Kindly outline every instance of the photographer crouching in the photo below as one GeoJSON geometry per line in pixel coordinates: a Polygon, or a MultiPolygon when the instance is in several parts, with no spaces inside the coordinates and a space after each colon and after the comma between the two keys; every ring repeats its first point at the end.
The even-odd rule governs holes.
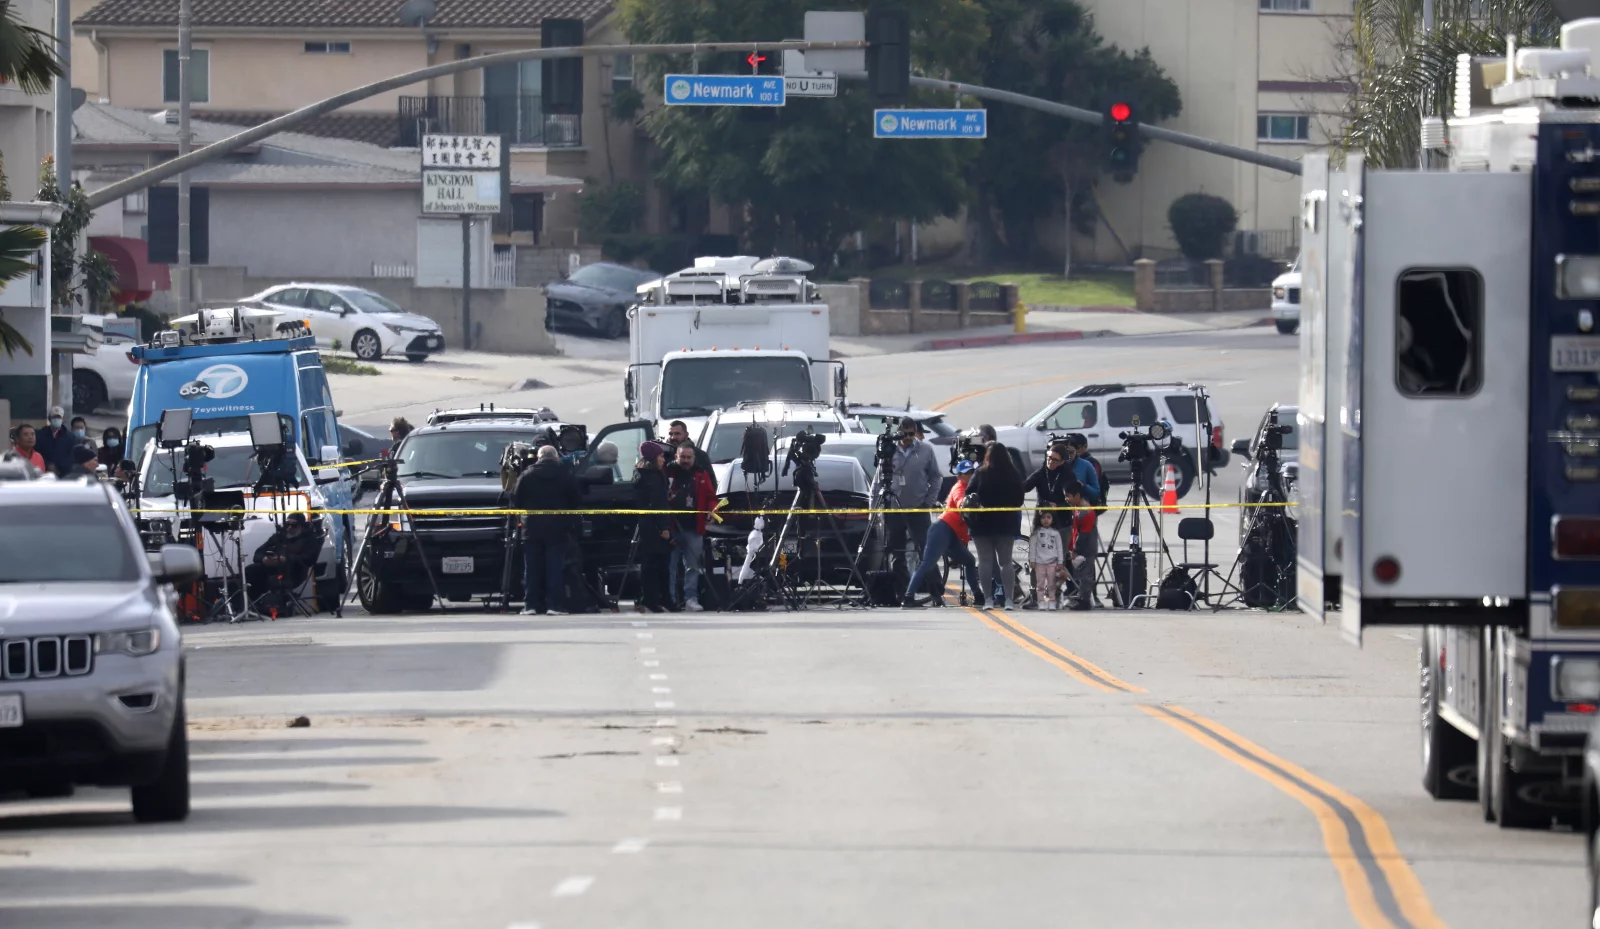
{"type": "Polygon", "coordinates": [[[918,438],[918,422],[909,416],[899,422],[899,434],[892,457],[892,471],[885,496],[888,512],[884,513],[887,549],[890,557],[890,568],[898,590],[909,581],[912,570],[908,563],[907,546],[911,546],[921,559],[925,550],[925,541],[932,522],[931,510],[937,507],[943,478],[932,446],[918,438]],[[923,512],[894,512],[894,510],[923,510],[923,512]]]}
{"type": "Polygon", "coordinates": [[[321,541],[309,527],[305,514],[295,511],[287,515],[282,528],[273,533],[255,552],[252,563],[245,568],[246,585],[254,600],[270,592],[278,592],[287,597],[292,597],[305,583],[320,554],[321,541]]]}

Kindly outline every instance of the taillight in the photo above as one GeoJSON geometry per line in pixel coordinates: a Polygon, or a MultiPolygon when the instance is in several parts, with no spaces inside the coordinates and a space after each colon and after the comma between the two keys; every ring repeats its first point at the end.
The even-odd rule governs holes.
{"type": "Polygon", "coordinates": [[[1391,556],[1383,556],[1376,560],[1372,567],[1373,578],[1377,581],[1384,584],[1393,584],[1399,579],[1401,572],[1399,561],[1391,556]]]}
{"type": "Polygon", "coordinates": [[[1213,428],[1213,447],[1220,449],[1224,447],[1224,431],[1223,426],[1218,425],[1213,428]]]}
{"type": "Polygon", "coordinates": [[[1554,556],[1558,558],[1583,559],[1600,558],[1600,517],[1587,517],[1555,516],[1552,521],[1552,532],[1554,556]]]}

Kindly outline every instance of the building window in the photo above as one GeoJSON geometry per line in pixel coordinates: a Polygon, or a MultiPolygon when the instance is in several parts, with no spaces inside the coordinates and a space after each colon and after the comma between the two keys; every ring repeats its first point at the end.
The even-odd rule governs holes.
{"type": "Polygon", "coordinates": [[[632,55],[618,55],[613,57],[612,78],[612,93],[625,89],[633,88],[634,72],[634,61],[632,55]]]}
{"type": "Polygon", "coordinates": [[[124,213],[133,214],[143,214],[147,212],[146,199],[146,194],[143,190],[123,196],[123,209],[124,213]]]}
{"type": "Polygon", "coordinates": [[[1283,142],[1309,142],[1309,117],[1304,115],[1284,114],[1259,114],[1258,119],[1258,139],[1262,141],[1283,142]]]}
{"type": "Polygon", "coordinates": [[[348,54],[352,51],[349,41],[305,41],[304,46],[304,52],[308,54],[348,54]]]}
{"type": "Polygon", "coordinates": [[[1310,12],[1312,8],[1312,0],[1259,0],[1259,7],[1260,11],[1277,12],[1310,12]]]}
{"type": "MultiPolygon", "coordinates": [[[[191,101],[195,103],[209,103],[209,49],[193,48],[191,52],[189,67],[190,89],[191,101]]],[[[163,49],[162,98],[164,103],[178,103],[180,94],[178,50],[174,49],[163,49]]]]}
{"type": "Polygon", "coordinates": [[[511,195],[512,232],[531,232],[537,237],[542,230],[543,218],[544,194],[515,194],[511,195]]]}
{"type": "Polygon", "coordinates": [[[1476,393],[1482,382],[1482,369],[1484,285],[1481,276],[1472,269],[1413,268],[1399,274],[1395,307],[1396,384],[1401,395],[1413,397],[1465,397],[1476,393]]]}

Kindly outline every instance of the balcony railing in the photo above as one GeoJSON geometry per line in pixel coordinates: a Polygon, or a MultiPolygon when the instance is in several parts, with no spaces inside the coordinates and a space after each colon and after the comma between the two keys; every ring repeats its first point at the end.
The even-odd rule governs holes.
{"type": "Polygon", "coordinates": [[[502,134],[508,137],[511,144],[556,147],[573,147],[581,145],[581,114],[546,114],[539,95],[477,97],[435,96],[398,98],[399,146],[404,147],[420,147],[421,136],[431,133],[460,134],[502,134]]]}

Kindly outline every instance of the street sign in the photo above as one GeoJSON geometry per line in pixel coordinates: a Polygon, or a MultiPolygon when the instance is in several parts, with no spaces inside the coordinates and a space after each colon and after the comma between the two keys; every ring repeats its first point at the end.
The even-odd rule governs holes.
{"type": "Polygon", "coordinates": [[[423,171],[423,213],[428,214],[498,214],[501,210],[501,174],[497,171],[462,171],[433,169],[423,171]]]}
{"type": "Polygon", "coordinates": [[[817,77],[793,77],[785,76],[784,81],[785,92],[786,96],[809,97],[837,97],[838,85],[838,80],[836,76],[817,77]]]}
{"type": "Polygon", "coordinates": [[[698,75],[670,74],[665,76],[663,98],[668,105],[784,106],[785,101],[784,78],[780,76],[698,75]]]}
{"type": "MultiPolygon", "coordinates": [[[[842,42],[859,42],[867,40],[866,15],[862,12],[806,11],[804,15],[804,40],[809,41],[842,42]]],[[[830,50],[807,50],[802,53],[809,69],[813,71],[867,71],[866,48],[830,50]]]]}
{"type": "Polygon", "coordinates": [[[498,170],[501,166],[501,137],[497,135],[452,135],[431,134],[423,136],[421,150],[423,168],[451,168],[481,170],[498,170]]]}
{"type": "Polygon", "coordinates": [[[879,109],[874,111],[874,138],[987,138],[986,109],[879,109]]]}

